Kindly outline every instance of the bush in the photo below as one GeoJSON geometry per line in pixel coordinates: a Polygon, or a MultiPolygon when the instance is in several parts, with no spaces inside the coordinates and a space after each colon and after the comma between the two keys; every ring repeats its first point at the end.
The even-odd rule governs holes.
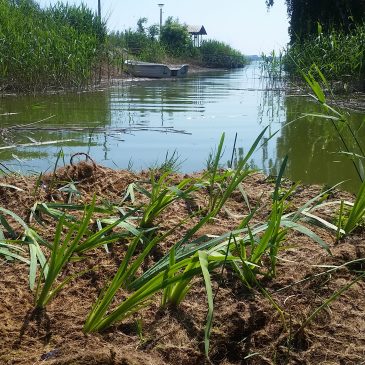
{"type": "Polygon", "coordinates": [[[179,23],[179,21],[169,17],[166,21],[164,25],[161,30],[160,41],[165,48],[167,53],[172,56],[179,57],[190,56],[193,48],[193,45],[191,40],[190,35],[185,25],[179,23]]]}
{"type": "Polygon", "coordinates": [[[128,29],[123,32],[111,32],[108,37],[109,42],[113,47],[127,50],[129,55],[136,57],[141,60],[149,62],[161,62],[165,57],[166,53],[163,46],[156,38],[159,32],[159,29],[157,25],[152,25],[148,27],[144,27],[147,22],[147,18],[140,18],[137,23],[137,30],[128,29]]]}
{"type": "Polygon", "coordinates": [[[208,40],[202,42],[200,49],[201,57],[203,64],[212,67],[234,68],[237,67],[244,67],[248,62],[244,55],[239,51],[234,49],[225,43],[214,40],[208,40]]]}

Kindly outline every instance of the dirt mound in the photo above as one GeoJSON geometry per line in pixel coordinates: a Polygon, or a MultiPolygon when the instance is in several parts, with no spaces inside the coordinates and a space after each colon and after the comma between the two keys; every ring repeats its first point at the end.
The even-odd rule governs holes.
{"type": "MultiPolygon", "coordinates": [[[[82,330],[87,315],[100,292],[116,271],[127,248],[122,243],[114,246],[108,254],[101,248],[85,254],[83,260],[71,263],[68,269],[77,271],[92,268],[63,289],[42,312],[34,312],[34,294],[28,287],[28,264],[0,259],[0,289],[1,309],[0,334],[0,364],[76,364],[80,365],[101,364],[232,364],[334,364],[359,365],[365,362],[365,320],[363,302],[365,283],[359,280],[315,317],[304,329],[300,328],[307,317],[327,299],[354,279],[364,268],[365,246],[363,230],[336,243],[333,235],[323,228],[315,228],[316,233],[330,245],[332,256],[306,236],[296,233],[289,233],[283,250],[279,252],[276,277],[272,279],[260,278],[260,287],[251,291],[244,287],[231,270],[227,268],[213,275],[214,317],[210,347],[210,360],[206,359],[204,353],[204,329],[207,313],[207,301],[203,279],[195,279],[187,296],[177,309],[161,308],[161,298],[158,294],[149,304],[133,316],[101,332],[85,335],[82,330]],[[334,265],[345,265],[339,270],[327,271],[334,265]]],[[[10,210],[29,222],[31,210],[36,202],[66,202],[69,194],[60,188],[72,182],[78,189],[74,202],[90,202],[95,192],[98,202],[121,203],[130,183],[139,182],[142,186],[148,178],[148,172],[136,173],[112,170],[87,161],[59,169],[53,173],[38,177],[7,176],[0,180],[0,206],[10,210]]],[[[220,235],[235,228],[248,211],[242,194],[234,193],[222,212],[198,233],[220,235]]],[[[262,208],[256,216],[257,221],[267,219],[274,183],[261,174],[253,174],[245,180],[244,187],[252,208],[260,201],[262,208]]],[[[190,203],[180,200],[175,201],[158,220],[159,230],[165,231],[206,203],[207,191],[198,191],[190,203]]],[[[288,209],[296,209],[322,190],[317,186],[299,186],[288,203],[288,209]]],[[[199,219],[195,216],[177,230],[165,244],[161,244],[145,265],[149,266],[166,252],[172,241],[179,239],[199,219]]],[[[49,218],[45,227],[32,220],[31,224],[46,239],[52,242],[55,222],[49,218]]],[[[342,197],[351,198],[348,194],[337,191],[328,197],[329,201],[342,197]]],[[[171,178],[177,183],[183,176],[176,174],[171,178]]],[[[283,189],[293,186],[291,182],[283,182],[283,189]]],[[[117,299],[124,298],[128,293],[121,291],[117,299]]]]}

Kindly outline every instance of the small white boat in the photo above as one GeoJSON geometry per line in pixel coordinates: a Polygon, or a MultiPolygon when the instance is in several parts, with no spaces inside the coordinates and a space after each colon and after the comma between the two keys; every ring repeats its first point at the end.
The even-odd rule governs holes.
{"type": "Polygon", "coordinates": [[[184,64],[185,65],[170,65],[154,63],[145,62],[132,60],[126,60],[125,64],[127,67],[129,73],[136,77],[157,78],[182,77],[187,75],[188,71],[188,65],[184,64]]]}

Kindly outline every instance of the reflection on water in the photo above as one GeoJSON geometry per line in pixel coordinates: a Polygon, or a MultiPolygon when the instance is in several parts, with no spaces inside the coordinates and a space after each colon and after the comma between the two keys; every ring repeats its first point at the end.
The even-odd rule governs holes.
{"type": "MultiPolygon", "coordinates": [[[[134,169],[146,168],[164,159],[167,151],[177,151],[183,161],[181,170],[188,172],[199,170],[204,167],[209,154],[219,141],[222,132],[226,133],[226,152],[223,160],[228,161],[231,155],[235,133],[238,133],[236,156],[244,155],[263,128],[269,125],[262,148],[253,155],[250,165],[262,168],[266,173],[275,172],[285,155],[289,155],[287,177],[307,182],[334,183],[344,179],[355,179],[352,166],[343,155],[333,154],[340,150],[341,146],[330,123],[316,119],[301,119],[288,126],[283,126],[305,112],[319,112],[318,106],[303,97],[286,97],[280,84],[267,84],[265,79],[260,78],[258,65],[252,65],[242,70],[216,72],[193,75],[185,79],[130,82],[102,91],[76,94],[72,93],[61,95],[7,97],[0,100],[0,128],[8,128],[5,141],[0,138],[0,147],[16,142],[21,143],[66,139],[73,140],[62,145],[66,161],[75,152],[87,152],[99,163],[113,167],[126,168],[132,161],[134,169]],[[11,130],[13,126],[31,124],[32,130],[11,130]],[[45,122],[30,124],[49,117],[45,122]],[[187,134],[175,133],[184,130],[187,134]],[[83,129],[77,132],[76,127],[83,129]]],[[[0,162],[13,169],[21,169],[26,172],[51,169],[61,145],[43,146],[0,150],[0,162]]],[[[363,115],[353,113],[351,117],[356,126],[363,121],[363,115]]],[[[359,132],[362,138],[364,133],[361,127],[359,132]]]]}
{"type": "MultiPolygon", "coordinates": [[[[318,182],[333,185],[343,180],[349,180],[344,183],[344,188],[355,191],[359,184],[359,179],[352,161],[348,156],[343,154],[345,147],[331,120],[310,116],[299,119],[285,127],[282,128],[281,133],[277,140],[277,154],[280,159],[287,153],[290,157],[288,162],[286,174],[295,180],[301,180],[307,182],[318,182]]],[[[288,122],[292,121],[301,116],[304,112],[310,114],[324,113],[323,108],[311,99],[300,97],[286,97],[284,105],[287,113],[286,120],[288,122]]],[[[359,140],[365,146],[364,114],[352,112],[347,114],[348,119],[359,140]]],[[[339,127],[344,140],[352,152],[362,154],[345,125],[339,127]]]]}

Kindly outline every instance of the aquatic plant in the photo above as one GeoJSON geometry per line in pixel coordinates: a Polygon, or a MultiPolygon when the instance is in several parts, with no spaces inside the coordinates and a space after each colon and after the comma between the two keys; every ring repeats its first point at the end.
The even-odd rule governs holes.
{"type": "MultiPolygon", "coordinates": [[[[203,276],[207,295],[208,308],[207,321],[205,331],[205,352],[208,357],[210,333],[213,319],[213,295],[211,277],[211,273],[216,269],[223,266],[229,266],[246,286],[251,289],[255,286],[268,297],[276,309],[282,314],[282,310],[258,283],[257,276],[264,274],[271,276],[276,276],[277,255],[288,230],[293,229],[307,235],[320,244],[323,248],[328,249],[325,243],[314,233],[299,222],[306,207],[302,207],[296,212],[284,215],[285,202],[295,188],[295,185],[283,194],[280,194],[280,185],[287,159],[283,163],[276,181],[271,211],[266,223],[255,224],[251,229],[251,221],[259,207],[254,208],[242,221],[236,230],[208,240],[205,236],[199,237],[191,241],[192,236],[212,218],[219,212],[232,192],[237,188],[236,183],[242,181],[241,176],[233,179],[228,191],[209,213],[192,227],[178,242],[174,243],[168,253],[146,271],[138,277],[135,277],[144,260],[157,243],[165,241],[176,228],[176,226],[163,235],[157,235],[150,240],[142,234],[136,238],[128,245],[128,249],[115,276],[102,292],[90,311],[84,326],[84,331],[88,333],[102,330],[130,316],[144,307],[155,294],[162,291],[161,306],[178,306],[187,295],[192,281],[197,276],[203,276]],[[131,293],[127,298],[111,308],[111,304],[120,288],[128,289],[131,293]],[[269,257],[270,267],[265,269],[264,258],[269,257]],[[139,244],[142,251],[135,257],[136,249],[139,244]]],[[[211,181],[215,181],[225,135],[222,135],[214,160],[211,181]]],[[[247,156],[250,156],[262,137],[263,132],[255,142],[247,156]]],[[[240,168],[244,167],[247,160],[244,159],[240,168]]]]}
{"type": "MultiPolygon", "coordinates": [[[[177,199],[183,199],[188,200],[191,193],[199,188],[198,184],[195,184],[194,180],[190,178],[183,179],[175,186],[170,186],[171,176],[171,171],[168,170],[164,172],[159,176],[154,170],[151,170],[149,184],[152,186],[150,191],[141,186],[141,184],[132,184],[129,189],[134,189],[145,195],[148,199],[148,203],[141,208],[142,212],[142,217],[139,226],[144,229],[151,228],[154,221],[161,213],[164,210],[177,199]]],[[[129,194],[132,194],[131,190],[129,190],[129,194]]]]}
{"type": "Polygon", "coordinates": [[[365,181],[363,181],[358,192],[357,192],[355,201],[352,203],[348,202],[344,203],[349,207],[349,212],[343,209],[343,200],[341,203],[339,217],[339,228],[343,228],[346,234],[350,233],[359,226],[364,223],[365,209],[365,181]],[[341,221],[344,220],[344,223],[341,221]]]}
{"type": "Polygon", "coordinates": [[[256,149],[267,129],[267,126],[259,135],[256,139],[246,155],[239,160],[235,169],[220,169],[220,163],[222,156],[225,134],[222,134],[219,144],[215,153],[211,154],[209,159],[208,159],[206,172],[203,175],[201,184],[206,185],[208,191],[209,199],[207,208],[208,212],[214,212],[215,216],[223,206],[229,197],[239,185],[252,171],[246,166],[249,159],[256,149]]]}
{"type": "Polygon", "coordinates": [[[119,217],[110,216],[115,210],[113,206],[109,207],[95,206],[96,197],[94,196],[93,201],[89,204],[70,204],[44,203],[36,204],[33,208],[34,214],[34,218],[42,222],[40,215],[47,215],[53,218],[57,221],[56,233],[52,244],[46,244],[50,251],[50,255],[47,261],[47,270],[44,274],[44,284],[41,283],[41,276],[38,280],[38,286],[35,295],[37,308],[44,308],[62,288],[77,277],[86,272],[82,271],[68,276],[57,285],[56,282],[74,257],[86,252],[97,248],[101,246],[107,247],[108,244],[113,243],[126,237],[137,236],[141,233],[128,221],[129,217],[137,211],[132,209],[128,214],[123,214],[119,217]],[[109,218],[97,218],[96,221],[98,229],[94,232],[88,228],[95,213],[108,213],[109,218]],[[84,211],[83,217],[79,220],[73,215],[69,213],[73,211],[84,211]],[[63,237],[65,229],[68,233],[63,237]],[[113,231],[118,228],[118,232],[113,231]]]}
{"type": "Polygon", "coordinates": [[[284,77],[284,64],[283,59],[284,55],[282,51],[281,51],[277,54],[274,49],[269,55],[263,54],[262,53],[261,58],[260,65],[262,74],[266,77],[273,81],[280,80],[284,77]]]}

